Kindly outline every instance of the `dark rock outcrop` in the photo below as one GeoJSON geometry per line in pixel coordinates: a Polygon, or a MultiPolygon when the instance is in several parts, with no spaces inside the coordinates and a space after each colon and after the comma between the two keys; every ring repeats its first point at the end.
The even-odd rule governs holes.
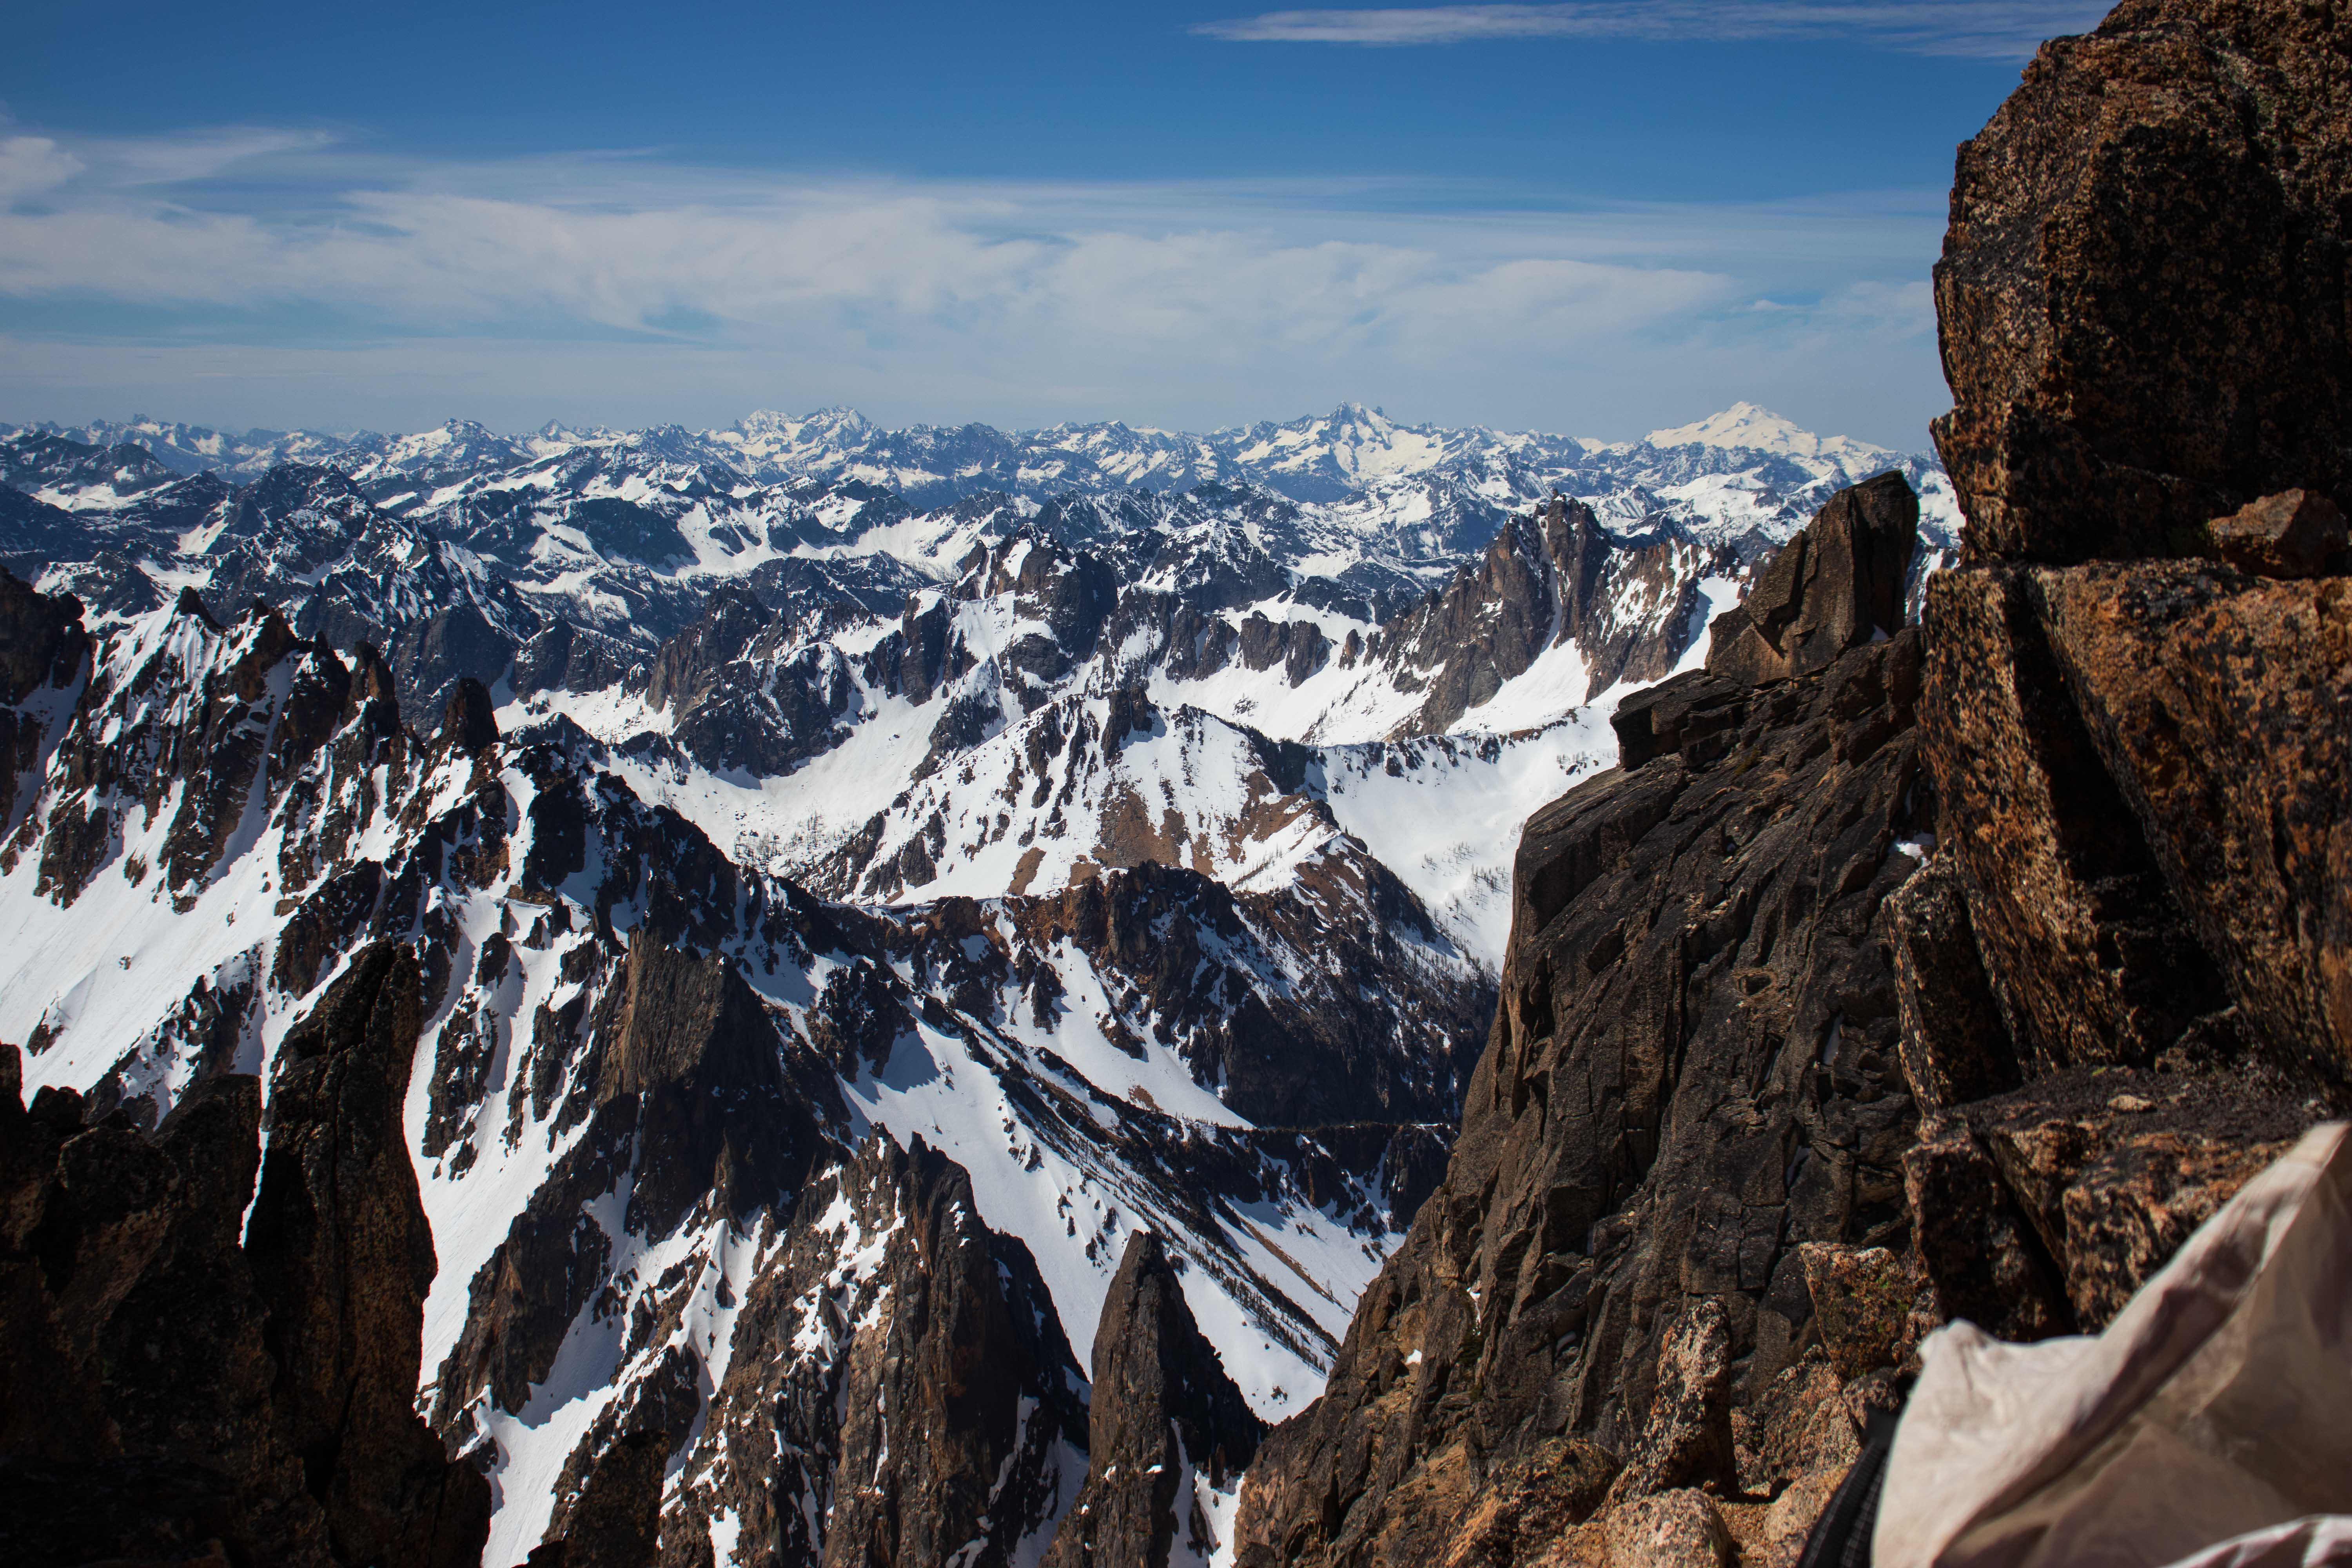
{"type": "MultiPolygon", "coordinates": [[[[1436,940],[1434,929],[1391,874],[1375,861],[1339,862],[1307,870],[1327,908],[1369,907],[1372,919],[1333,929],[1316,902],[1282,894],[1238,894],[1211,877],[1151,859],[1096,876],[1049,898],[1019,900],[1009,910],[1022,936],[1041,955],[1064,937],[1133,989],[1133,1023],[1177,1042],[1203,1080],[1218,1083],[1226,1104],[1260,1125],[1421,1121],[1448,1115],[1458,1103],[1468,1050],[1493,994],[1433,984],[1410,963],[1408,942],[1436,940]],[[1313,976],[1282,993],[1255,986],[1246,954],[1265,951],[1252,926],[1334,958],[1347,981],[1330,985],[1313,976]],[[1365,994],[1371,976],[1394,976],[1393,990],[1365,994]]],[[[942,900],[938,919],[982,932],[990,924],[973,900],[942,900]]]]}
{"type": "Polygon", "coordinates": [[[1034,1259],[1021,1241],[990,1231],[978,1218],[967,1173],[919,1140],[905,1152],[879,1136],[814,1180],[777,1256],[747,1293],[726,1380],[711,1399],[708,1431],[680,1478],[663,1531],[663,1563],[678,1568],[707,1559],[709,1518],[723,1511],[736,1522],[739,1560],[879,1568],[952,1562],[1003,1568],[1066,1505],[1079,1478],[1062,1466],[1086,1446],[1083,1383],[1034,1259]]]}
{"type": "Polygon", "coordinates": [[[2239,570],[2264,576],[2292,578],[2344,574],[2347,526],[2343,513],[2326,496],[2297,489],[2252,501],[2229,517],[2212,520],[2207,530],[2214,552],[2239,570]]]}
{"type": "Polygon", "coordinates": [[[723,955],[694,956],[641,934],[632,940],[610,1023],[601,1026],[591,1092],[598,1108],[632,1103],[642,1146],[626,1218],[632,1228],[660,1235],[705,1198],[739,1215],[800,1187],[816,1153],[818,1125],[806,1093],[786,1080],[778,1030],[732,962],[723,955]]]}
{"type": "Polygon", "coordinates": [[[2352,579],[2280,583],[2179,564],[2035,572],[2028,590],[2095,751],[2146,837],[2150,859],[2246,1024],[2277,1054],[2303,1058],[2331,1079],[2352,1079],[2352,579]]]}
{"type": "Polygon", "coordinates": [[[1180,1538],[1194,1557],[1214,1548],[1206,1514],[1192,1493],[1202,1479],[1220,1490],[1255,1457],[1264,1428],[1225,1372],[1219,1354],[1200,1334],[1162,1243],[1154,1233],[1140,1230],[1130,1237],[1106,1301],[1094,1345],[1087,1478],[1044,1560],[1045,1568],[1163,1568],[1180,1538]]]}
{"type": "Polygon", "coordinates": [[[1896,842],[1916,833],[1918,633],[1848,650],[1824,672],[1759,688],[1706,675],[1682,684],[1678,700],[1712,722],[1652,732],[1649,761],[1592,779],[1530,820],[1521,846],[1501,1012],[1471,1089],[1453,1165],[1401,1248],[1365,1294],[1322,1401],[1270,1435],[1243,1494],[1242,1562],[1330,1564],[1522,1561],[1546,1543],[1496,1521],[1541,1518],[1555,1534],[1578,1523],[1609,1495],[1618,1506],[1696,1486],[1739,1489],[1739,1441],[1785,1373],[1815,1363],[1814,1306],[1799,1251],[1808,1242],[1868,1247],[1906,1238],[1902,1160],[1916,1121],[1900,1063],[1887,900],[1917,866],[1896,842]]]}
{"type": "MultiPolygon", "coordinates": [[[[217,626],[198,606],[183,610],[202,631],[161,641],[135,668],[95,669],[58,738],[43,782],[49,804],[37,821],[30,813],[0,854],[2,863],[39,845],[39,892],[69,906],[121,849],[124,819],[152,821],[173,805],[156,868],[183,909],[212,876],[256,805],[271,813],[289,804],[289,791],[360,715],[352,669],[329,649],[302,639],[273,611],[258,607],[229,627],[217,626]]],[[[138,884],[149,870],[142,864],[124,866],[127,879],[138,884]]]]}
{"type": "Polygon", "coordinates": [[[1969,522],[1967,562],[1929,586],[1922,725],[1937,820],[1935,861],[1898,902],[1906,1068],[1935,1115],[1905,1161],[1918,1266],[1939,1317],[1966,1316],[2011,1339],[2102,1327],[2193,1229],[2311,1121],[2352,1106],[2342,863],[2352,737],[2343,689],[2344,498],[2352,398],[2344,225],[2352,206],[2352,24],[2343,13],[2269,0],[2126,0],[2093,36],[2048,44],[1986,132],[1963,150],[1938,292],[1945,364],[1959,406],[1936,428],[1969,522]]]}
{"type": "Polygon", "coordinates": [[[1949,857],[1936,858],[1907,882],[1892,900],[1892,931],[1905,1075],[1923,1115],[2017,1087],[2022,1075],[2012,1041],[1983,968],[1963,881],[1949,857]]]}
{"type": "Polygon", "coordinates": [[[1382,628],[1370,650],[1394,670],[1400,690],[1422,689],[1421,671],[1433,670],[1422,705],[1395,731],[1400,734],[1440,734],[1527,670],[1549,648],[1572,644],[1586,660],[1588,696],[1622,680],[1658,677],[1673,668],[1687,642],[1706,552],[1670,536],[1621,538],[1610,533],[1586,504],[1556,494],[1543,512],[1507,521],[1475,564],[1463,567],[1446,586],[1382,628]]]}
{"type": "Polygon", "coordinates": [[[253,1078],[219,1076],[192,1090],[150,1139],[118,1120],[85,1128],[79,1096],[47,1089],[23,1106],[15,1047],[0,1049],[0,1463],[18,1505],[9,1510],[11,1561],[76,1563],[142,1550],[159,1555],[198,1548],[208,1536],[265,1559],[318,1560],[328,1550],[324,1514],[274,1415],[275,1363],[264,1343],[267,1310],[237,1236],[257,1165],[260,1094],[253,1078]],[[139,1498],[150,1486],[187,1510],[184,1521],[160,1519],[139,1498]]]}
{"type": "Polygon", "coordinates": [[[1942,1111],[1905,1160],[1920,1266],[1940,1310],[2015,1339],[2102,1326],[2204,1218],[2313,1121],[2352,1106],[2344,1013],[2334,998],[2341,879],[2324,869],[2346,831],[2345,779],[2352,736],[2342,716],[2336,603],[2345,580],[2278,581],[2200,562],[2118,562],[2064,567],[1983,564],[1947,574],[1927,595],[1928,670],[1921,712],[1937,816],[1936,860],[1904,898],[1905,1060],[1924,1100],[1942,1111]]]}
{"type": "Polygon", "coordinates": [[[1816,672],[1850,649],[1891,634],[1903,624],[1906,585],[1917,538],[1919,501],[1900,472],[1889,471],[1835,494],[1809,524],[1763,567],[1740,605],[1717,618],[1705,667],[1709,673],[1753,684],[1816,672]]]}
{"type": "Polygon", "coordinates": [[[73,598],[43,595],[4,569],[0,569],[0,701],[13,706],[23,702],[43,686],[64,687],[71,681],[88,650],[89,639],[81,626],[81,606],[73,598]]]}
{"type": "Polygon", "coordinates": [[[279,1047],[268,1147],[247,1232],[257,1289],[268,1309],[268,1345],[278,1370],[272,1398],[285,1445],[301,1458],[310,1491],[321,1501],[335,1553],[347,1562],[448,1568],[478,1560],[488,1524],[489,1487],[475,1469],[449,1462],[415,1406],[420,1363],[424,1300],[437,1267],[403,1130],[402,1108],[423,1019],[422,976],[414,950],[383,942],[363,950],[279,1047]]]}
{"type": "Polygon", "coordinates": [[[1661,754],[1679,753],[1696,760],[1719,754],[1746,711],[1745,684],[1701,669],[1687,672],[1625,698],[1610,718],[1620,746],[1620,766],[1636,769],[1661,754]]]}
{"type": "Polygon", "coordinates": [[[480,680],[469,676],[457,679],[449,694],[438,733],[439,742],[470,755],[496,743],[499,738],[494,700],[480,680]]]}
{"type": "Polygon", "coordinates": [[[658,1561],[660,1510],[667,1444],[658,1432],[638,1431],[618,1439],[597,1458],[570,1513],[564,1533],[535,1548],[526,1558],[526,1568],[650,1568],[658,1561]]]}
{"type": "Polygon", "coordinates": [[[548,690],[587,692],[615,684],[628,675],[634,659],[626,646],[597,633],[574,627],[570,621],[559,616],[515,650],[511,677],[513,691],[520,698],[548,690]]]}
{"type": "Polygon", "coordinates": [[[457,692],[468,682],[479,689],[498,682],[507,673],[516,653],[514,642],[486,616],[478,605],[469,602],[442,608],[426,618],[407,622],[393,628],[385,651],[404,705],[413,711],[427,715],[456,700],[457,692]]]}
{"type": "Polygon", "coordinates": [[[55,559],[73,553],[79,531],[75,515],[10,487],[0,489],[0,570],[20,571],[37,577],[55,559]]]}
{"type": "Polygon", "coordinates": [[[1969,918],[2007,1026],[2028,1061],[2047,1068],[2081,1064],[2146,1064],[2170,1047],[2194,1021],[2228,1005],[2218,976],[2163,885],[2142,830],[2101,762],[2060,673],[2020,568],[1977,568],[1942,574],[1931,581],[1925,615],[1927,754],[1940,815],[1937,843],[1964,879],[1969,918]]]}
{"type": "Polygon", "coordinates": [[[2259,497],[2301,487],[2352,502],[2352,341],[2345,262],[2352,179],[2352,16],[2271,0],[2126,0],[2091,35],[2045,43],[2011,99],[1958,155],[1948,231],[1935,280],[1944,367],[1958,406],[1934,426],[1979,554],[2066,562],[2189,550],[2206,522],[2259,497]]]}
{"type": "MultiPolygon", "coordinates": [[[[1960,405],[1936,430],[1969,515],[1968,560],[1929,583],[1922,628],[1833,656],[1824,673],[1784,680],[1811,596],[1793,590],[1812,549],[1786,551],[1717,640],[1709,673],[1667,682],[1620,710],[1625,762],[1533,817],[1522,843],[1502,1006],[1447,1177],[1360,1308],[1323,1400],[1269,1436],[1243,1496],[1243,1562],[1338,1563],[1787,1561],[1925,1330],[1958,1316],[2018,1341],[2101,1329],[2197,1226],[2313,1121],[2352,1106],[2352,907],[2345,904],[2352,747],[2340,519],[2352,413],[2343,226],[2352,207],[2352,32],[2340,12],[2272,0],[2128,0],[2093,37],[2047,45],[1994,123],[1963,152],[1938,291],[1946,367],[1960,405]],[[1576,1441],[1611,1451],[1615,1479],[1537,1535],[1481,1529],[1517,1508],[1531,1458],[1576,1441]]],[[[1870,636],[1831,575],[1838,644],[1870,636]]]]}
{"type": "Polygon", "coordinates": [[[62,725],[57,718],[32,706],[40,692],[70,687],[89,656],[89,637],[82,625],[82,606],[74,597],[40,595],[0,566],[0,841],[15,827],[17,812],[37,787],[38,770],[47,746],[62,725]]]}
{"type": "MultiPolygon", "coordinates": [[[[622,1224],[637,1237],[663,1237],[702,1209],[747,1220],[766,1205],[790,1209],[824,1143],[821,1122],[839,1119],[838,1090],[814,1072],[785,1073],[783,1039],[730,958],[674,948],[641,929],[633,935],[589,1030],[593,1037],[559,1121],[588,1127],[553,1168],[471,1282],[467,1325],[438,1373],[435,1419],[453,1442],[464,1439],[471,1404],[485,1392],[501,1409],[520,1413],[549,1373],[572,1324],[602,1284],[614,1243],[584,1205],[626,1185],[622,1224]]],[[[527,1069],[543,1077],[549,1097],[569,1065],[570,1028],[551,1023],[549,1055],[527,1069]]],[[[593,961],[598,950],[586,943],[574,951],[593,961]]]]}
{"type": "Polygon", "coordinates": [[[13,1047],[0,1068],[0,1494],[7,1559],[39,1565],[219,1553],[233,1563],[454,1568],[478,1562],[488,1527],[489,1487],[476,1470],[449,1462],[414,1410],[423,1302],[434,1257],[401,1132],[400,1108],[418,1027],[417,963],[407,948],[372,947],[287,1037],[266,1163],[259,1152],[260,1096],[253,1078],[215,1072],[190,1088],[150,1137],[115,1111],[85,1127],[79,1096],[47,1089],[23,1108],[13,1047]]]}
{"type": "Polygon", "coordinates": [[[656,711],[669,707],[682,712],[691,708],[714,684],[729,662],[741,658],[758,637],[771,626],[774,616],[751,593],[731,585],[723,585],[712,592],[698,620],[664,644],[646,671],[645,700],[656,711]]]}
{"type": "Polygon", "coordinates": [[[753,658],[722,667],[690,703],[677,710],[672,732],[677,743],[703,765],[718,772],[737,771],[761,778],[786,774],[840,742],[848,731],[840,723],[859,696],[847,660],[832,648],[811,645],[778,658],[753,658]]]}

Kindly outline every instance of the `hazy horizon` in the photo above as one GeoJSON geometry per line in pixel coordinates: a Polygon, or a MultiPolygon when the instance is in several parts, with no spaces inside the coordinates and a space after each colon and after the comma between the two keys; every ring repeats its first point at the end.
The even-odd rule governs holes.
{"type": "MultiPolygon", "coordinates": [[[[1748,407],[1766,418],[1784,417],[1747,399],[1738,399],[1676,425],[1655,426],[1630,437],[1603,437],[1589,432],[1495,426],[1452,425],[1440,421],[1405,419],[1360,399],[1344,399],[1328,410],[1249,418],[1213,426],[1181,428],[1143,423],[1113,416],[1022,426],[998,426],[983,420],[938,419],[893,424],[876,419],[851,405],[833,402],[798,410],[772,407],[749,409],[731,419],[686,429],[734,430],[763,416],[806,422],[828,414],[854,415],[877,431],[951,430],[980,425],[1017,439],[1060,429],[1122,426],[1141,435],[1205,438],[1234,435],[1262,426],[1286,426],[1339,416],[1350,408],[1364,410],[1401,428],[1485,429],[1500,436],[1572,439],[1585,444],[1624,444],[1677,433],[1748,407]]],[[[333,439],[405,438],[459,425],[474,425],[500,438],[518,439],[561,431],[579,436],[622,435],[683,424],[672,419],[629,426],[549,419],[528,425],[500,426],[458,414],[410,427],[386,429],[349,423],[278,426],[228,426],[142,410],[125,415],[98,415],[80,419],[44,418],[0,421],[0,425],[24,429],[81,430],[100,426],[176,427],[237,439],[301,434],[333,439]]],[[[1903,456],[1933,452],[1924,430],[1918,445],[1886,447],[1903,456]]],[[[1845,431],[1805,429],[1823,440],[1859,440],[1845,431]]]]}

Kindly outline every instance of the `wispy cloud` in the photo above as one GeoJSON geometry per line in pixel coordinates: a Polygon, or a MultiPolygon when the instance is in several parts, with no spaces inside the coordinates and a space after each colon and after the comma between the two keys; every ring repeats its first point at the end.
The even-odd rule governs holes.
{"type": "Polygon", "coordinates": [[[20,135],[0,138],[0,210],[68,183],[84,171],[84,163],[62,151],[55,141],[47,138],[20,135]]]}
{"type": "Polygon", "coordinates": [[[1728,376],[1707,390],[1666,390],[1699,344],[1709,368],[1801,339],[1845,367],[1863,434],[1889,440],[1890,388],[1908,384],[1906,425],[1939,406],[1931,351],[1918,342],[1916,299],[1943,221],[1938,193],[1880,193],[1751,205],[1531,202],[1528,191],[1267,183],[1036,184],[820,180],[604,153],[489,163],[399,161],[311,135],[212,131],[144,142],[0,140],[0,329],[13,332],[0,382],[20,418],[64,412],[26,404],[41,386],[121,385],[124,397],[169,405],[172,384],[318,389],[344,367],[341,409],[249,407],[236,419],[321,424],[372,418],[391,389],[441,416],[503,397],[545,416],[686,417],[705,400],[873,399],[878,413],[1037,421],[1111,414],[1192,426],[1356,395],[1454,417],[1605,429],[1692,416],[1690,403],[1725,391],[1771,398],[1777,384],[1728,376]],[[646,405],[579,407],[583,386],[628,387],[646,405]],[[1755,312],[1758,298],[1798,301],[1785,311],[1755,312]]]}
{"type": "Polygon", "coordinates": [[[1838,37],[1913,53],[2005,58],[2027,57],[2046,37],[2089,29],[2109,7],[2103,0],[1892,0],[1849,4],[1825,0],[1582,0],[1566,4],[1478,4],[1419,7],[1285,10],[1198,25],[1193,32],[1231,41],[1404,46],[1527,38],[1625,38],[1668,41],[1838,37]]]}

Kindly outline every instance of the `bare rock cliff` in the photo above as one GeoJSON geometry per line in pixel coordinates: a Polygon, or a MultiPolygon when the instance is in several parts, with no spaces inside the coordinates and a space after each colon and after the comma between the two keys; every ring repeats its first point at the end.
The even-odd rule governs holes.
{"type": "Polygon", "coordinates": [[[2302,486],[2352,502],[2352,337],[2347,337],[2345,190],[2352,187],[2352,35],[2340,10],[2261,0],[2126,0],[2092,35],[2046,43],[2005,105],[1959,154],[1937,292],[1944,367],[1958,406],[1934,427],[1979,552],[2065,562],[2168,552],[2180,536],[2257,497],[2302,486]]]}
{"type": "Polygon", "coordinates": [[[2352,195],[2352,13],[2274,0],[2128,0],[2093,36],[2048,44],[1986,132],[1962,150],[1938,293],[1946,366],[1958,405],[1936,429],[1969,520],[1962,563],[1928,580],[1920,626],[1897,631],[1875,610],[1883,572],[1902,580],[1901,499],[1880,479],[1837,497],[1721,625],[1707,668],[1631,698],[1616,715],[1623,762],[1535,816],[1523,836],[1501,1005],[1446,1177],[1359,1308],[1324,1398],[1270,1434],[1242,1497],[1241,1561],[1259,1564],[1790,1563],[1927,1329],[1959,1317],[2015,1341],[2100,1329],[2200,1222],[2313,1121],[2352,1108],[2352,700],[2345,694],[2347,350],[2343,217],[2352,195]]]}
{"type": "MultiPolygon", "coordinates": [[[[1528,1562],[1608,1501],[1727,1542],[1710,1499],[1768,1500],[1790,1482],[1852,1458],[1857,1429],[1829,1364],[1809,1271],[1860,1256],[1868,1270],[1908,1233],[1901,1163],[1917,1121],[1902,1069],[1888,899],[1917,868],[1920,642],[1910,631],[1847,649],[1825,670],[1759,687],[1701,672],[1652,689],[1620,716],[1631,765],[1589,781],[1529,821],[1515,873],[1515,918],[1499,1016],[1472,1086],[1449,1173],[1361,1303],[1323,1399],[1270,1436],[1246,1483],[1239,1528],[1243,1563],[1330,1564],[1528,1562]]],[[[1896,1335],[1852,1350],[1860,1374],[1894,1360],[1896,1335]]]]}
{"type": "Polygon", "coordinates": [[[397,1568],[457,1568],[478,1561],[488,1528],[490,1489],[480,1473],[449,1459],[415,1410],[424,1294],[434,1274],[434,1253],[401,1133],[400,1109],[417,1038],[419,976],[414,952],[383,943],[363,952],[287,1039],[266,1161],[259,1154],[260,1096],[254,1078],[221,1073],[204,1079],[150,1135],[118,1107],[86,1121],[79,1096],[50,1089],[20,1104],[15,1047],[0,1060],[0,1290],[7,1328],[0,1352],[0,1557],[33,1568],[119,1558],[172,1560],[208,1551],[253,1564],[374,1563],[397,1568]]]}
{"type": "Polygon", "coordinates": [[[1202,1481],[1218,1489],[1252,1461],[1265,1430],[1192,1318],[1166,1250],[1155,1233],[1139,1231],[1131,1236],[1106,1302],[1095,1342],[1087,1479],[1043,1561],[1045,1568],[1165,1568],[1180,1541],[1187,1562],[1207,1556],[1216,1545],[1197,1490],[1202,1481]]]}
{"type": "Polygon", "coordinates": [[[967,1173],[919,1140],[905,1152],[879,1134],[814,1178],[790,1227],[761,1237],[766,1262],[747,1294],[726,1379],[711,1399],[708,1420],[718,1443],[698,1445],[679,1476],[662,1536],[664,1563],[675,1568],[710,1563],[709,1519],[730,1517],[761,1562],[834,1565],[961,1563],[993,1568],[1029,1559],[1076,1489],[1085,1467],[1084,1383],[1029,1249],[979,1221],[967,1173]]]}
{"type": "Polygon", "coordinates": [[[1891,634],[1903,624],[1905,588],[1918,536],[1919,500],[1900,474],[1889,471],[1835,495],[1811,526],[1774,556],[1738,606],[1718,618],[1714,626],[1706,667],[1711,673],[1750,683],[1815,672],[1851,648],[1891,634]]]}

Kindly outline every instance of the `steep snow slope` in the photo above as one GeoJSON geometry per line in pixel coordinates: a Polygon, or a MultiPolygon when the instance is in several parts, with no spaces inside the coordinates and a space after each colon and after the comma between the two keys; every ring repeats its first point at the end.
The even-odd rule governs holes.
{"type": "MultiPolygon", "coordinates": [[[[1309,1035],[1254,1037],[1232,1025],[1282,1004],[1327,957],[1297,938],[1304,916],[1263,905],[1238,920],[1217,882],[1175,870],[1113,871],[1054,900],[947,900],[880,916],[822,903],[790,883],[736,869],[688,822],[635,797],[594,741],[562,720],[475,749],[487,712],[459,706],[437,740],[403,732],[381,662],[346,662],[263,613],[218,630],[193,609],[157,612],[100,642],[61,690],[80,693],[0,865],[0,1037],[27,1042],[26,1085],[67,1084],[151,1120],[201,1072],[260,1070],[356,942],[384,934],[419,944],[432,1007],[411,1080],[408,1121],[440,1263],[425,1320],[434,1417],[455,1440],[487,1445],[499,1500],[493,1550],[527,1551],[614,1413],[686,1389],[680,1442],[727,1372],[733,1314],[781,1252],[795,1192],[877,1127],[952,1157],[987,1227],[1024,1242],[1080,1363],[1125,1233],[1148,1224],[1192,1261],[1186,1291],[1253,1403],[1275,1415],[1313,1393],[1357,1291],[1383,1258],[1410,1194],[1383,1173],[1379,1142],[1346,1167],[1308,1133],[1264,1134],[1237,1104],[1311,1110],[1320,1079],[1370,1080],[1316,1068],[1309,1035]],[[746,1027],[774,1031],[776,1054],[743,1056],[746,1027]],[[714,1094],[730,1109],[714,1124],[688,1109],[714,1094]],[[509,1296],[508,1279],[541,1280],[554,1295],[509,1296]]],[[[1439,1073],[1404,1110],[1450,1105],[1483,1005],[1471,983],[1450,1019],[1421,1010],[1388,1074],[1439,1073]]],[[[1399,1034],[1384,1015],[1364,1035],[1399,1034]]]]}

